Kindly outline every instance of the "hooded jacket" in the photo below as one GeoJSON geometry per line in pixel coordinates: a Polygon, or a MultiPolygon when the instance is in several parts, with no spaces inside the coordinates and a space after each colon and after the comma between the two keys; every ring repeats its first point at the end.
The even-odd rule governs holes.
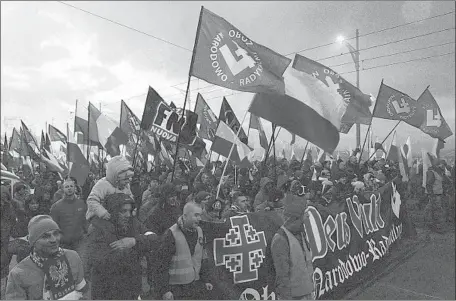
{"type": "Polygon", "coordinates": [[[263,177],[260,181],[260,189],[255,198],[253,206],[255,208],[261,204],[268,201],[269,199],[269,197],[265,190],[265,186],[269,183],[273,183],[271,179],[267,177],[263,177]]]}
{"type": "Polygon", "coordinates": [[[92,221],[94,229],[89,235],[88,252],[89,262],[89,266],[93,267],[92,272],[92,298],[96,298],[109,299],[114,296],[119,299],[128,299],[137,298],[141,291],[141,272],[140,258],[153,248],[152,240],[146,239],[150,236],[141,235],[147,231],[143,225],[133,216],[132,223],[129,233],[121,234],[117,231],[115,223],[116,217],[123,205],[129,203],[134,204],[134,200],[124,197],[113,196],[107,200],[106,208],[111,215],[111,220],[106,220],[94,217],[92,221]],[[109,244],[126,237],[135,237],[136,243],[133,248],[121,251],[116,251],[111,248],[109,244]]]}
{"type": "Polygon", "coordinates": [[[109,161],[106,166],[106,176],[98,181],[93,187],[88,197],[87,202],[88,209],[86,215],[86,219],[90,220],[94,216],[100,217],[104,215],[107,211],[105,207],[104,199],[109,195],[116,193],[122,193],[130,195],[133,199],[133,195],[130,189],[130,187],[128,184],[122,191],[114,186],[117,181],[120,174],[131,168],[130,162],[124,157],[120,156],[116,156],[109,161]]]}

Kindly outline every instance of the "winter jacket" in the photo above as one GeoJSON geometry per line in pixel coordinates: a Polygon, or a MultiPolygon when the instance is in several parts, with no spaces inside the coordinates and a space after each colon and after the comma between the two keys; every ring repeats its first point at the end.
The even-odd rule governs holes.
{"type": "Polygon", "coordinates": [[[260,190],[255,197],[254,204],[253,202],[253,207],[256,208],[261,204],[268,201],[269,199],[269,197],[265,190],[265,186],[269,183],[272,183],[272,180],[269,178],[265,177],[260,180],[260,190]]]}

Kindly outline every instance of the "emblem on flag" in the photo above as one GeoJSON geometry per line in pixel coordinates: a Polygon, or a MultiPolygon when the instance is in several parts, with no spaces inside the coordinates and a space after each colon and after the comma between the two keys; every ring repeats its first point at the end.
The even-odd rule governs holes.
{"type": "Polygon", "coordinates": [[[412,99],[406,95],[399,96],[399,95],[394,94],[389,97],[386,107],[388,113],[392,118],[395,114],[402,120],[407,120],[415,115],[417,109],[416,105],[412,104],[412,99]]]}
{"type": "Polygon", "coordinates": [[[264,231],[257,232],[250,223],[246,214],[242,216],[235,216],[230,218],[231,222],[231,228],[224,238],[218,238],[214,239],[214,258],[216,266],[225,266],[230,272],[234,273],[234,283],[243,283],[253,281],[258,279],[258,270],[263,262],[267,244],[264,231]]]}

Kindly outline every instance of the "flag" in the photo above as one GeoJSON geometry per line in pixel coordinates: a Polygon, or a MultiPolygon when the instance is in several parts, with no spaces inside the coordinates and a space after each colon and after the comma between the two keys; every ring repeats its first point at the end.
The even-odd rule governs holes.
{"type": "Polygon", "coordinates": [[[27,155],[31,156],[31,159],[38,161],[41,156],[40,153],[40,148],[38,143],[36,139],[22,120],[21,121],[22,141],[24,145],[24,147],[23,148],[27,150],[27,155]]]}
{"type": "Polygon", "coordinates": [[[64,143],[68,142],[67,141],[67,137],[59,130],[53,126],[49,124],[48,128],[49,136],[51,141],[60,141],[64,143]]]}
{"type": "Polygon", "coordinates": [[[410,171],[413,165],[412,151],[411,144],[411,140],[410,136],[409,136],[406,141],[406,142],[401,148],[401,153],[402,159],[404,163],[405,170],[409,177],[410,177],[410,171]]]}
{"type": "Polygon", "coordinates": [[[22,145],[21,136],[16,129],[17,128],[13,128],[13,131],[9,146],[8,150],[14,158],[15,156],[14,152],[15,153],[19,154],[18,155],[22,154],[22,145]]]}
{"type": "Polygon", "coordinates": [[[223,99],[219,115],[219,120],[225,122],[236,134],[238,131],[240,127],[241,129],[239,133],[239,138],[244,144],[248,144],[248,138],[243,129],[241,124],[240,123],[231,107],[225,97],[223,97],[223,99]]]}
{"type": "Polygon", "coordinates": [[[42,130],[41,134],[40,145],[40,149],[44,149],[45,147],[46,140],[44,135],[44,131],[42,130]]]}
{"type": "Polygon", "coordinates": [[[207,139],[212,141],[215,137],[215,133],[217,129],[218,120],[216,116],[206,102],[200,93],[198,92],[196,105],[195,109],[195,113],[198,115],[198,119],[197,123],[201,125],[198,134],[198,136],[204,139],[207,139]]]}
{"type": "MultiPolygon", "coordinates": [[[[308,62],[314,62],[296,54],[292,67],[288,69],[284,74],[286,93],[284,96],[262,93],[257,93],[254,98],[249,109],[250,112],[288,130],[330,153],[332,153],[338,145],[340,137],[339,132],[343,116],[345,115],[348,101],[343,99],[340,93],[343,89],[340,88],[342,81],[335,76],[322,78],[319,71],[315,71],[313,75],[308,73],[312,70],[309,66],[313,66],[308,62]]],[[[368,109],[368,103],[364,106],[368,109]]],[[[324,69],[320,71],[324,74],[324,69]]]]}
{"type": "Polygon", "coordinates": [[[6,133],[5,132],[4,138],[3,149],[1,149],[5,152],[7,152],[9,149],[9,147],[6,133]]]}
{"type": "Polygon", "coordinates": [[[128,141],[128,137],[126,133],[124,133],[120,127],[120,124],[111,118],[106,115],[101,113],[92,103],[89,103],[89,110],[90,120],[95,123],[96,131],[98,135],[98,140],[103,149],[105,149],[110,156],[112,157],[120,155],[120,145],[126,145],[128,141]]]}
{"type": "Polygon", "coordinates": [[[141,124],[141,128],[145,130],[149,135],[154,134],[161,139],[176,143],[179,133],[179,127],[181,130],[180,144],[193,144],[197,138],[196,125],[198,119],[198,115],[188,110],[186,112],[183,116],[176,111],[176,109],[169,106],[153,88],[149,86],[149,90],[147,96],[141,124]]]}
{"type": "Polygon", "coordinates": [[[96,122],[93,116],[89,116],[89,111],[88,108],[81,105],[78,106],[78,102],[76,101],[74,132],[77,133],[82,133],[82,135],[77,135],[78,139],[76,144],[84,144],[89,145],[89,135],[90,137],[90,145],[99,145],[98,131],[97,130],[96,122]],[[90,117],[90,123],[89,121],[89,117],[90,117]]]}
{"type": "Polygon", "coordinates": [[[250,117],[249,128],[257,130],[259,134],[259,138],[260,144],[263,149],[267,150],[269,145],[268,144],[267,138],[260,120],[259,117],[255,116],[254,114],[250,114],[250,117]]]}
{"type": "Polygon", "coordinates": [[[378,137],[376,137],[376,140],[374,145],[375,151],[381,150],[382,151],[385,153],[386,153],[386,151],[382,144],[378,141],[378,137]]]}
{"type": "Polygon", "coordinates": [[[356,70],[359,70],[359,51],[356,50],[352,45],[347,42],[345,42],[345,44],[349,50],[353,60],[354,61],[356,70]]]}
{"type": "Polygon", "coordinates": [[[277,53],[266,47],[256,43],[246,36],[239,30],[223,18],[202,7],[199,22],[193,60],[190,70],[190,75],[204,80],[212,84],[234,90],[257,93],[258,92],[273,93],[284,94],[283,73],[289,64],[291,60],[277,53]]]}
{"type": "MultiPolygon", "coordinates": [[[[135,150],[136,152],[136,158],[140,158],[142,157],[137,155],[140,154],[142,149],[146,146],[146,139],[145,134],[140,127],[141,123],[137,116],[135,115],[123,100],[121,102],[121,110],[120,127],[123,132],[127,135],[128,139],[125,145],[125,149],[126,157],[132,161],[134,166],[133,160],[135,156],[135,150]]],[[[153,143],[152,152],[150,153],[155,153],[155,146],[153,143]]]]}
{"type": "Polygon", "coordinates": [[[425,190],[425,193],[428,193],[426,186],[427,178],[427,172],[430,167],[432,167],[432,157],[430,157],[428,152],[424,149],[422,147],[421,152],[422,156],[423,174],[422,186],[425,190]]]}
{"type": "Polygon", "coordinates": [[[386,159],[395,162],[399,162],[398,149],[396,137],[396,130],[393,135],[393,136],[390,147],[387,154],[386,159]]]}
{"type": "Polygon", "coordinates": [[[296,160],[297,160],[294,148],[294,144],[291,144],[291,152],[290,159],[291,161],[296,160]]]}
{"type": "Polygon", "coordinates": [[[236,135],[230,127],[224,122],[220,121],[216,132],[216,136],[211,146],[211,150],[227,158],[231,149],[232,144],[235,143],[230,159],[235,162],[240,163],[250,152],[250,148],[239,140],[236,135]]]}
{"type": "Polygon", "coordinates": [[[378,118],[394,120],[401,120],[415,127],[420,127],[423,120],[422,112],[420,112],[417,101],[406,94],[386,85],[382,81],[379,91],[374,111],[373,116],[378,118]]]}
{"type": "Polygon", "coordinates": [[[436,158],[440,158],[440,153],[441,149],[443,149],[445,145],[445,141],[437,138],[433,140],[435,141],[434,142],[432,150],[432,156],[433,154],[436,158]]]}
{"type": "Polygon", "coordinates": [[[326,159],[325,151],[322,149],[318,149],[317,162],[319,162],[323,165],[326,159]]]}
{"type": "Polygon", "coordinates": [[[443,140],[453,135],[452,131],[445,120],[437,103],[435,99],[427,87],[426,89],[418,99],[418,106],[422,109],[418,111],[421,112],[425,115],[422,118],[423,121],[419,128],[425,133],[429,134],[432,138],[439,138],[443,140]]]}
{"type": "Polygon", "coordinates": [[[372,115],[369,108],[372,104],[372,100],[370,95],[364,93],[359,89],[347,81],[336,72],[329,68],[315,61],[300,55],[296,55],[294,64],[294,68],[313,76],[318,79],[333,93],[336,101],[336,105],[334,109],[339,109],[342,116],[341,123],[353,123],[370,124],[372,119],[372,115]]]}
{"type": "Polygon", "coordinates": [[[47,132],[45,136],[46,137],[45,148],[47,150],[50,152],[51,152],[51,143],[50,138],[47,132]]]}
{"type": "Polygon", "coordinates": [[[291,140],[290,145],[294,145],[296,141],[296,135],[294,133],[290,133],[292,137],[291,140]]]}
{"type": "Polygon", "coordinates": [[[69,168],[69,175],[76,179],[78,185],[82,186],[85,182],[89,173],[90,165],[88,161],[83,154],[81,149],[76,142],[69,129],[68,130],[68,134],[67,153],[68,161],[71,162],[69,168]]]}
{"type": "Polygon", "coordinates": [[[407,163],[406,159],[403,157],[402,152],[402,146],[401,148],[397,148],[397,154],[399,165],[399,170],[402,177],[402,181],[404,182],[408,182],[409,180],[409,175],[407,163]]]}
{"type": "Polygon", "coordinates": [[[351,129],[354,124],[355,123],[347,123],[341,122],[340,128],[339,131],[340,133],[347,134],[351,129]]]}

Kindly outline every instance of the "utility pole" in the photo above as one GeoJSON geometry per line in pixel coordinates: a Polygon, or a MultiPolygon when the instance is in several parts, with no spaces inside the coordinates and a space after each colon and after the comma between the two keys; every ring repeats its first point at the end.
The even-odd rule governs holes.
{"type": "MultiPolygon", "coordinates": [[[[355,62],[356,74],[356,86],[359,90],[360,86],[359,81],[359,31],[360,30],[356,29],[356,46],[357,56],[356,54],[357,61],[355,62]]],[[[360,147],[360,136],[361,138],[360,129],[360,123],[356,123],[356,144],[359,149],[360,147]]]]}

